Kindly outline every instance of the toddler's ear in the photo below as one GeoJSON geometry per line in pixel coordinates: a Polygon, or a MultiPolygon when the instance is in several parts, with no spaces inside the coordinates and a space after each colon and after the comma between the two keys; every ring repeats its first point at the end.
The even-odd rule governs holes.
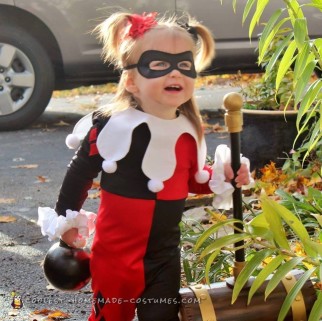
{"type": "Polygon", "coordinates": [[[138,92],[138,88],[136,84],[134,79],[134,75],[130,72],[127,72],[126,78],[125,81],[125,87],[127,91],[133,94],[137,93],[138,92]]]}

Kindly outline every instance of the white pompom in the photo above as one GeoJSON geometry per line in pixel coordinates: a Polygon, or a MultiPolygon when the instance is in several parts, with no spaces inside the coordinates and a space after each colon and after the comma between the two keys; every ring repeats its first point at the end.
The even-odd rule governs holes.
{"type": "Polygon", "coordinates": [[[164,188],[164,186],[163,182],[158,180],[153,180],[153,179],[148,182],[148,189],[153,192],[156,193],[160,191],[164,188]]]}
{"type": "Polygon", "coordinates": [[[107,173],[114,173],[116,171],[117,167],[117,163],[114,161],[112,161],[104,160],[102,166],[103,170],[107,173]]]}
{"type": "Polygon", "coordinates": [[[73,149],[77,149],[80,145],[80,139],[76,136],[78,135],[73,134],[69,134],[66,138],[65,142],[68,148],[73,149]]]}
{"type": "Polygon", "coordinates": [[[208,181],[210,177],[210,176],[209,172],[205,170],[200,170],[202,171],[198,171],[195,175],[195,178],[196,182],[200,183],[201,184],[208,182],[208,181]]]}

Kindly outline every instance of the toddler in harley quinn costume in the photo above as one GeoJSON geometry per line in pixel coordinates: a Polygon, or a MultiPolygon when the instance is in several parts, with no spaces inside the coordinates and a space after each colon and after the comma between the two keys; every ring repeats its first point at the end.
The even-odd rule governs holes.
{"type": "MultiPolygon", "coordinates": [[[[179,225],[188,193],[213,193],[208,184],[213,174],[212,168],[205,166],[206,150],[199,112],[193,97],[194,85],[197,74],[211,63],[214,53],[213,37],[207,28],[190,18],[186,24],[179,24],[174,17],[157,19],[156,13],[139,15],[124,13],[115,13],[97,27],[103,46],[104,58],[122,70],[121,77],[115,101],[108,109],[93,113],[91,126],[69,167],[61,188],[55,210],[58,215],[65,216],[67,210],[80,211],[95,177],[101,172],[101,200],[97,216],[96,229],[91,252],[91,270],[94,301],[89,321],[132,321],[136,308],[139,321],[178,321],[178,295],[180,284],[180,234],[179,225]]],[[[75,226],[62,233],[61,238],[71,246],[79,245],[80,232],[75,226]]],[[[249,183],[249,172],[246,166],[242,165],[235,180],[238,187],[249,183]]],[[[234,177],[230,166],[226,166],[225,175],[228,181],[234,177]]],[[[73,146],[75,135],[66,143],[73,146]]]]}

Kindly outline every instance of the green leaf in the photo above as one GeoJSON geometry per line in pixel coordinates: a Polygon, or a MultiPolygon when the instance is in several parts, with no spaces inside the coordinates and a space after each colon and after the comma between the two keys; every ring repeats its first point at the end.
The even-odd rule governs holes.
{"type": "MultiPolygon", "coordinates": [[[[321,117],[319,122],[317,122],[312,132],[310,139],[308,143],[308,149],[303,158],[303,162],[304,162],[306,158],[313,149],[314,151],[315,146],[321,141],[322,137],[322,117],[321,117]]],[[[322,104],[321,102],[320,104],[321,108],[322,109],[322,104]]],[[[322,175],[322,170],[321,168],[321,174],[319,175],[322,175]]],[[[322,114],[322,111],[321,109],[320,114],[322,114]]]]}
{"type": "Polygon", "coordinates": [[[261,198],[262,202],[263,213],[265,216],[266,220],[269,224],[271,230],[274,236],[274,239],[278,245],[282,248],[289,250],[290,250],[290,247],[287,239],[285,233],[285,231],[282,225],[281,219],[279,215],[279,204],[266,197],[261,198]]]}
{"type": "Polygon", "coordinates": [[[309,240],[304,243],[303,244],[304,249],[306,252],[308,247],[309,248],[313,250],[316,253],[315,256],[319,256],[322,257],[322,244],[320,243],[315,242],[311,240],[309,240]]]}
{"type": "Polygon", "coordinates": [[[315,272],[316,268],[312,268],[304,273],[303,274],[296,282],[287,295],[283,303],[278,316],[278,320],[276,321],[283,321],[285,318],[293,302],[303,286],[313,273],[315,272]]]}
{"type": "Polygon", "coordinates": [[[296,18],[304,18],[304,15],[302,10],[298,2],[299,1],[293,0],[290,1],[286,1],[287,6],[289,15],[291,19],[291,23],[292,23],[294,29],[294,27],[296,18]]]}
{"type": "Polygon", "coordinates": [[[222,221],[214,225],[209,228],[204,232],[202,234],[198,239],[195,245],[194,250],[195,251],[197,251],[200,247],[210,236],[214,234],[221,228],[228,225],[232,227],[234,223],[241,223],[241,221],[236,219],[227,219],[229,220],[222,221]]]}
{"type": "Polygon", "coordinates": [[[302,118],[308,111],[313,103],[317,98],[321,91],[322,87],[322,79],[317,79],[310,85],[306,92],[306,93],[303,98],[299,109],[296,123],[298,130],[300,127],[300,123],[302,118]]]}
{"type": "Polygon", "coordinates": [[[273,39],[276,35],[280,28],[287,20],[289,19],[285,18],[278,23],[268,35],[264,35],[264,33],[260,36],[259,49],[259,57],[258,59],[260,64],[263,60],[265,55],[266,55],[268,47],[270,46],[273,39]]]}
{"type": "Polygon", "coordinates": [[[322,57],[322,38],[318,38],[316,39],[315,39],[313,43],[314,43],[315,46],[318,51],[320,57],[322,57]]]}
{"type": "Polygon", "coordinates": [[[289,45],[281,59],[276,78],[276,90],[278,90],[281,83],[287,71],[289,71],[291,66],[297,55],[298,54],[294,54],[297,48],[296,43],[293,39],[289,45]]]}
{"type": "Polygon", "coordinates": [[[306,18],[297,18],[296,20],[295,18],[294,31],[294,38],[296,42],[297,47],[300,49],[302,48],[306,41],[308,37],[307,21],[306,18]]]}
{"type": "Polygon", "coordinates": [[[216,258],[220,252],[220,249],[218,249],[218,250],[212,253],[207,260],[207,262],[205,268],[205,272],[206,280],[207,284],[210,284],[209,275],[210,269],[213,262],[216,258]]]}
{"type": "Polygon", "coordinates": [[[309,198],[314,199],[314,200],[317,204],[320,200],[321,202],[321,206],[322,204],[322,191],[320,190],[314,189],[316,188],[309,187],[308,190],[308,194],[309,198]]]}
{"type": "MultiPolygon", "coordinates": [[[[236,13],[236,10],[237,0],[233,0],[233,5],[232,3],[233,7],[234,13],[236,13]]],[[[221,0],[221,4],[222,4],[222,0],[221,0]]]]}
{"type": "MultiPolygon", "coordinates": [[[[242,19],[242,22],[243,24],[246,20],[253,6],[257,0],[248,0],[245,6],[242,19]]],[[[251,35],[250,33],[250,37],[251,39],[251,35]]]]}
{"type": "Polygon", "coordinates": [[[281,265],[268,283],[265,292],[265,301],[272,291],[273,292],[276,287],[281,281],[285,276],[287,274],[295,267],[303,261],[303,258],[299,257],[296,257],[291,259],[285,263],[281,265]]]}
{"type": "Polygon", "coordinates": [[[257,4],[255,12],[251,20],[249,28],[249,37],[250,39],[253,32],[255,27],[259,22],[262,14],[266,6],[268,5],[269,1],[270,0],[259,0],[261,1],[257,1],[257,4]]]}
{"type": "Polygon", "coordinates": [[[266,198],[264,201],[265,205],[270,208],[270,209],[275,215],[279,215],[298,237],[302,241],[305,251],[309,256],[313,257],[317,257],[317,252],[311,247],[310,238],[308,233],[305,227],[301,221],[292,212],[282,205],[270,199],[266,198]]]}
{"type": "Polygon", "coordinates": [[[322,215],[320,214],[313,214],[311,213],[312,216],[315,217],[315,218],[319,224],[321,228],[322,226],[322,215]]]}
{"type": "Polygon", "coordinates": [[[207,255],[217,250],[227,246],[231,246],[236,243],[242,241],[250,236],[247,235],[249,234],[242,233],[238,233],[240,234],[236,234],[224,236],[219,238],[212,243],[203,250],[200,257],[201,259],[207,255]]]}
{"type": "Polygon", "coordinates": [[[284,256],[280,255],[276,257],[272,260],[272,261],[268,263],[266,267],[262,269],[262,271],[258,274],[251,287],[249,291],[247,304],[249,305],[253,296],[263,283],[265,282],[269,275],[271,275],[280,265],[284,260],[284,256]]]}
{"type": "Polygon", "coordinates": [[[269,225],[264,215],[263,214],[259,214],[251,220],[248,224],[254,227],[260,227],[264,228],[269,229],[269,225]]]}
{"type": "Polygon", "coordinates": [[[268,38],[278,19],[282,13],[283,11],[283,9],[279,9],[275,11],[265,26],[261,35],[260,38],[259,45],[258,43],[259,53],[263,52],[262,51],[263,46],[264,48],[264,43],[266,43],[268,38]]]}
{"type": "Polygon", "coordinates": [[[190,265],[189,260],[185,259],[183,259],[183,268],[186,278],[187,282],[189,283],[193,282],[193,278],[192,276],[191,269],[190,265]]]}
{"type": "Polygon", "coordinates": [[[322,313],[322,292],[320,291],[319,290],[317,299],[315,302],[311,310],[308,321],[320,321],[322,313]]]}
{"type": "MultiPolygon", "coordinates": [[[[280,8],[279,8],[272,14],[264,28],[262,34],[261,33],[261,38],[267,38],[267,37],[271,32],[271,31],[275,25],[282,13],[283,13],[284,9],[280,8]]],[[[260,44],[259,47],[261,47],[260,44]]]]}
{"type": "Polygon", "coordinates": [[[247,224],[247,231],[253,235],[257,236],[255,237],[260,237],[267,240],[267,241],[272,242],[273,240],[273,235],[267,222],[264,215],[263,214],[259,214],[248,223],[247,224]]]}
{"type": "Polygon", "coordinates": [[[311,1],[315,3],[311,4],[306,4],[306,6],[313,7],[319,9],[321,12],[322,10],[322,2],[321,4],[320,0],[313,0],[311,1]]]}
{"type": "Polygon", "coordinates": [[[269,249],[265,249],[258,252],[254,255],[250,261],[248,261],[236,279],[232,295],[232,304],[236,301],[240,292],[243,288],[251,276],[254,271],[255,271],[265,258],[271,255],[273,251],[269,249]]]}
{"type": "MultiPolygon", "coordinates": [[[[295,62],[294,71],[294,78],[296,82],[303,71],[303,70],[307,64],[308,61],[311,53],[310,52],[310,44],[307,42],[306,42],[300,51],[295,62]]],[[[312,59],[314,59],[314,54],[313,57],[312,59]]]]}
{"type": "Polygon", "coordinates": [[[278,62],[281,54],[284,50],[289,44],[293,36],[293,34],[290,34],[282,40],[283,41],[279,44],[271,58],[267,66],[265,71],[267,75],[269,75],[271,71],[278,62]]]}
{"type": "MultiPolygon", "coordinates": [[[[299,104],[302,97],[304,93],[316,66],[317,61],[313,59],[313,61],[308,62],[306,66],[302,70],[302,71],[301,75],[297,77],[298,81],[295,84],[295,107],[299,104]]],[[[308,55],[308,60],[314,57],[312,53],[309,57],[308,55]]]]}

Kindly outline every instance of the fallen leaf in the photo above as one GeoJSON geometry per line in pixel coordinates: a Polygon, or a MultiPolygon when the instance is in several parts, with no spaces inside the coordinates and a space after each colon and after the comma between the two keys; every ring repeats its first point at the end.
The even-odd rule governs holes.
{"type": "Polygon", "coordinates": [[[11,199],[7,198],[9,199],[4,198],[0,198],[0,204],[11,204],[15,203],[15,199],[11,199]]]}
{"type": "Polygon", "coordinates": [[[70,315],[61,311],[54,311],[54,312],[49,314],[48,317],[48,318],[59,319],[65,319],[70,318],[70,315]]]}
{"type": "Polygon", "coordinates": [[[218,123],[217,123],[215,124],[214,124],[212,128],[214,132],[223,131],[224,129],[225,128],[218,123]]]}
{"type": "Polygon", "coordinates": [[[317,290],[322,290],[322,282],[317,282],[314,284],[314,288],[319,289],[317,290]]]}
{"type": "Polygon", "coordinates": [[[100,192],[95,192],[97,193],[89,193],[87,198],[90,199],[96,199],[100,197],[100,192]]]}
{"type": "Polygon", "coordinates": [[[93,181],[91,188],[92,189],[100,189],[100,182],[98,181],[93,181]]]}
{"type": "Polygon", "coordinates": [[[211,216],[211,221],[215,223],[227,220],[227,216],[219,212],[216,212],[212,211],[211,216]]]}
{"type": "MultiPolygon", "coordinates": [[[[34,315],[40,315],[47,316],[47,318],[43,320],[47,320],[45,321],[55,320],[61,320],[70,318],[70,315],[66,313],[59,310],[41,309],[43,310],[37,310],[33,311],[30,315],[31,317],[34,315]]],[[[42,321],[43,319],[43,318],[41,319],[42,321]]]]}
{"type": "Polygon", "coordinates": [[[11,168],[16,168],[31,169],[38,168],[38,164],[25,164],[21,165],[11,166],[11,168]]]}
{"type": "Polygon", "coordinates": [[[15,217],[11,216],[0,216],[0,223],[6,223],[15,222],[17,219],[15,217]]]}
{"type": "Polygon", "coordinates": [[[225,127],[222,126],[218,123],[214,124],[210,124],[205,122],[203,125],[204,130],[204,134],[206,135],[212,133],[224,132],[226,131],[225,127]]]}
{"type": "Polygon", "coordinates": [[[41,183],[43,183],[48,182],[48,178],[44,176],[37,176],[37,180],[41,183]]]}

